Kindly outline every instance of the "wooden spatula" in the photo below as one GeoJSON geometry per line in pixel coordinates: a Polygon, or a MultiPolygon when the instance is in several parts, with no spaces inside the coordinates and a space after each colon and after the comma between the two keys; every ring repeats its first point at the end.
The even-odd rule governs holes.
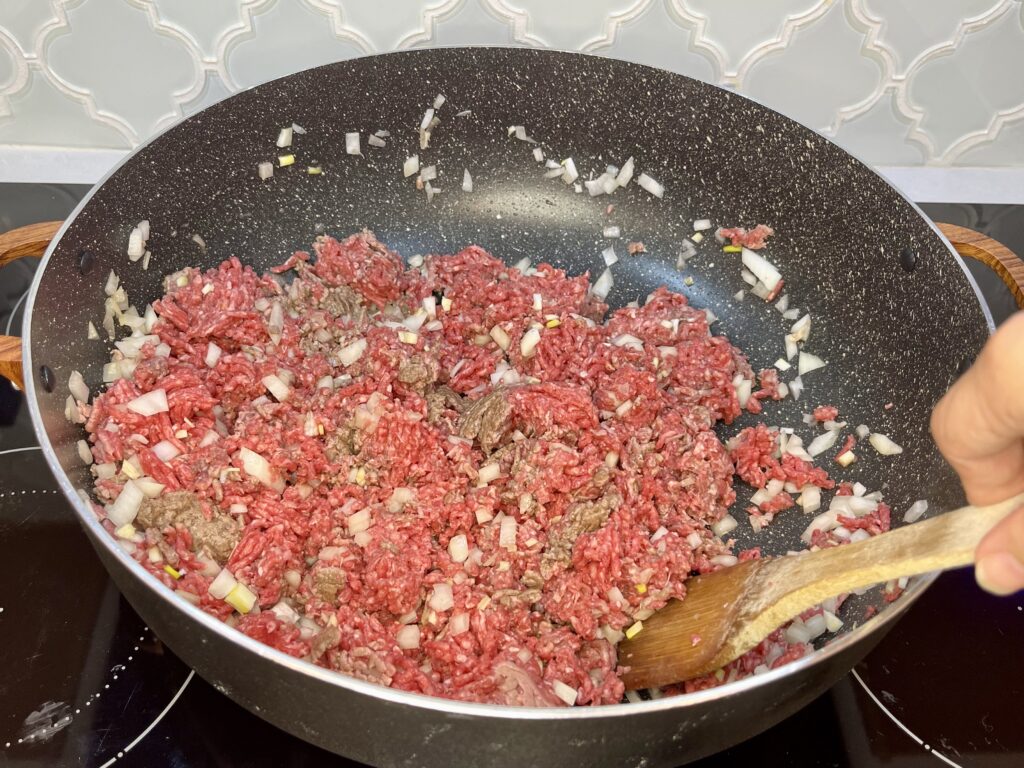
{"type": "Polygon", "coordinates": [[[713,672],[757,645],[782,624],[831,597],[891,580],[971,564],[974,551],[983,536],[1006,515],[1024,504],[1024,494],[990,507],[966,507],[859,542],[799,555],[749,561],[688,581],[685,600],[673,600],[644,623],[641,632],[619,645],[619,664],[631,668],[623,677],[627,690],[662,686],[713,672]]]}

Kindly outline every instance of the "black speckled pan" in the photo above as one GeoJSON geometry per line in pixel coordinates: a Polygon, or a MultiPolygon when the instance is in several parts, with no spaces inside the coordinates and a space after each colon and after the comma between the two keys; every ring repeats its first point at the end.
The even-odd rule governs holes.
{"type": "MultiPolygon", "coordinates": [[[[98,390],[108,345],[85,341],[86,321],[100,322],[105,277],[113,268],[139,308],[160,295],[162,276],[187,265],[213,266],[233,254],[263,270],[325,231],[341,236],[365,227],[403,255],[450,251],[475,242],[512,264],[524,257],[595,277],[604,268],[602,227],[620,225],[612,306],[638,300],[663,283],[719,316],[716,327],[747,352],[756,370],[780,358],[789,321],[758,298],[732,299],[743,284],[738,254],[725,254],[709,232],[683,273],[675,261],[695,219],[710,218],[715,226],[770,224],[777,232],[763,253],[781,269],[792,306],[810,311],[814,328],[807,348],[828,360],[827,368],[808,374],[803,398],[769,404],[762,419],[812,437],[800,414],[819,404],[837,404],[844,419],[888,434],[906,448],[902,456],[883,458],[864,444],[850,469],[834,468],[835,477],[883,490],[898,519],[913,499],[928,498],[936,511],[960,504],[960,489],[928,437],[928,412],[962,367],[978,353],[991,327],[969,277],[932,225],[901,194],[844,151],[791,120],[732,93],[665,71],[582,55],[519,49],[420,50],[353,60],[300,73],[233,96],[172,128],[125,160],[80,206],[47,256],[30,296],[25,358],[28,395],[41,444],[97,550],[130,602],[171,648],[225,693],[272,723],[327,748],[376,765],[671,765],[719,750],[770,726],[822,692],[863,656],[929,581],[919,579],[902,599],[885,607],[877,590],[846,603],[842,634],[813,656],[779,670],[698,694],[594,709],[534,710],[457,703],[380,688],[288,658],[215,621],[154,582],[106,536],[74,491],[91,482],[74,450],[81,433],[62,416],[68,375],[75,368],[98,390]],[[666,186],[663,200],[635,186],[593,199],[558,180],[546,180],[529,144],[506,134],[509,125],[523,125],[549,158],[573,158],[583,179],[633,155],[637,167],[666,186]],[[256,174],[259,161],[276,161],[278,128],[296,122],[308,131],[294,140],[295,163],[263,182],[256,174]],[[401,172],[407,153],[437,166],[440,194],[430,203],[401,172]],[[125,257],[129,230],[144,217],[152,222],[149,271],[125,257]],[[416,128],[438,92],[447,95],[429,149],[420,152],[416,128]],[[346,155],[344,133],[361,132],[363,156],[346,155]],[[52,369],[57,388],[47,393],[38,372],[43,364],[52,369]],[[390,130],[386,148],[367,146],[370,132],[390,130]],[[641,240],[648,253],[628,257],[626,243],[641,240]],[[460,191],[464,168],[474,177],[474,192],[460,191]],[[862,619],[868,604],[882,609],[867,625],[862,619]],[[81,269],[84,250],[93,254],[91,269],[81,269]],[[323,175],[305,173],[315,160],[323,175]]],[[[738,541],[776,555],[797,547],[808,518],[795,509],[757,536],[739,513],[738,541]]]]}

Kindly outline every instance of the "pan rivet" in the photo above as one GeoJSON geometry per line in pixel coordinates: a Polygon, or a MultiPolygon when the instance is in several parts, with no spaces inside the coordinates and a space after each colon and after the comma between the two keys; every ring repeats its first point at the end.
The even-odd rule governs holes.
{"type": "Polygon", "coordinates": [[[39,370],[42,386],[46,392],[52,392],[55,384],[55,378],[51,369],[46,365],[41,365],[39,370]]]}
{"type": "Polygon", "coordinates": [[[91,251],[84,249],[79,253],[79,268],[80,274],[85,275],[89,274],[93,269],[95,258],[91,251]]]}
{"type": "Polygon", "coordinates": [[[908,247],[901,250],[900,255],[900,263],[904,270],[911,272],[915,270],[918,262],[918,257],[916,252],[908,247]]]}

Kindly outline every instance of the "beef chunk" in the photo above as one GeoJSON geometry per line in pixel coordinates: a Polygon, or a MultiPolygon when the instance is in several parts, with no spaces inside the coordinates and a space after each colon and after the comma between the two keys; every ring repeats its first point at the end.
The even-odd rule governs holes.
{"type": "Polygon", "coordinates": [[[213,510],[212,516],[208,519],[199,500],[193,493],[186,491],[176,491],[163,494],[155,499],[145,499],[141,506],[137,518],[138,524],[148,530],[152,528],[157,535],[167,527],[180,526],[188,530],[192,538],[195,552],[204,552],[222,565],[227,561],[241,537],[241,524],[231,515],[218,509],[213,510]]]}

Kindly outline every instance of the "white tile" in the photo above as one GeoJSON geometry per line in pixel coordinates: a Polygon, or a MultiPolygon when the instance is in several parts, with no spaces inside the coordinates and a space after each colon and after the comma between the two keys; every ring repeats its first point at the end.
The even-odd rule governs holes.
{"type": "Polygon", "coordinates": [[[264,10],[263,6],[251,16],[255,35],[245,37],[230,47],[226,61],[226,68],[236,87],[249,87],[277,77],[323,64],[363,55],[368,52],[351,33],[337,27],[331,13],[312,8],[297,0],[278,0],[264,10]]]}
{"type": "Polygon", "coordinates": [[[161,21],[181,31],[192,39],[206,60],[215,60],[221,43],[226,34],[235,29],[248,26],[246,8],[251,8],[256,0],[152,0],[156,12],[161,21]]]}
{"type": "Polygon", "coordinates": [[[436,21],[432,44],[449,46],[473,44],[482,45],[517,45],[513,35],[513,25],[511,20],[502,17],[485,4],[485,0],[464,0],[460,7],[451,15],[436,21]]]}
{"type": "Polygon", "coordinates": [[[36,54],[36,38],[46,24],[55,21],[57,17],[48,3],[43,0],[1,0],[0,5],[0,29],[5,30],[25,54],[36,54]]]}
{"type": "Polygon", "coordinates": [[[412,3],[407,0],[376,0],[369,2],[362,0],[319,0],[325,6],[338,8],[343,25],[352,30],[367,42],[373,51],[385,51],[408,46],[412,43],[423,44],[432,41],[436,20],[458,11],[461,0],[431,0],[419,3],[412,3]]]}
{"type": "Polygon", "coordinates": [[[894,104],[894,94],[890,91],[884,94],[866,112],[840,125],[838,129],[830,138],[863,161],[875,165],[921,165],[926,157],[924,148],[908,139],[909,122],[900,115],[894,104]]]}
{"type": "Polygon", "coordinates": [[[517,31],[516,37],[520,42],[543,45],[564,50],[578,50],[586,45],[606,37],[609,26],[616,16],[631,16],[648,4],[649,0],[538,0],[486,0],[496,12],[514,19],[517,31]]]}
{"type": "Polygon", "coordinates": [[[1024,117],[1003,126],[993,140],[980,144],[958,156],[954,161],[954,165],[993,167],[1007,165],[1024,167],[1024,117]]]}
{"type": "Polygon", "coordinates": [[[882,86],[882,72],[877,63],[860,55],[863,35],[846,24],[842,4],[835,4],[821,19],[797,31],[786,49],[770,53],[753,65],[741,87],[741,92],[817,130],[829,129],[839,108],[860,103],[871,97],[882,86]]]}

